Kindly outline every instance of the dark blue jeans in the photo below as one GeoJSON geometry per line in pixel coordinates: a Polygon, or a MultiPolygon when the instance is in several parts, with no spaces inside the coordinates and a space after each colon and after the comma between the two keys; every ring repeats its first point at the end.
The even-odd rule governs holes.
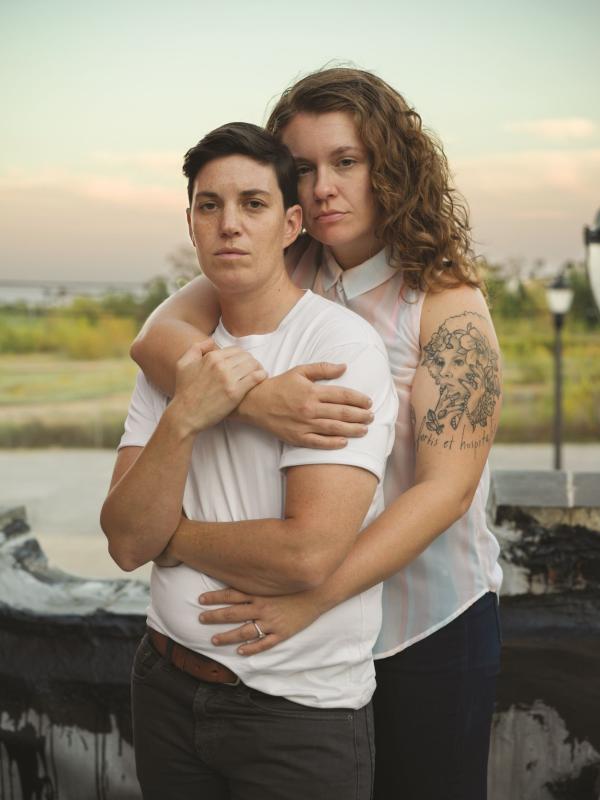
{"type": "Polygon", "coordinates": [[[376,746],[375,800],[485,800],[487,793],[487,767],[490,732],[497,676],[499,672],[501,636],[496,594],[487,593],[457,618],[438,631],[396,655],[376,661],[377,687],[374,699],[376,746]]]}
{"type": "Polygon", "coordinates": [[[132,700],[136,765],[144,800],[335,800],[371,800],[374,759],[372,704],[359,709],[322,709],[303,706],[283,698],[265,694],[241,684],[234,686],[202,682],[179,670],[157,653],[146,636],[137,650],[132,673],[132,700]]]}

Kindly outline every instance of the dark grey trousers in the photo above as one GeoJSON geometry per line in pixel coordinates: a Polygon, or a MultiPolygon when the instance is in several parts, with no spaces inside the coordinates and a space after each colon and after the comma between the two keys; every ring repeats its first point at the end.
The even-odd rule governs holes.
{"type": "Polygon", "coordinates": [[[374,764],[374,736],[371,705],[358,709],[320,709],[301,705],[251,689],[243,684],[230,686],[199,681],[175,668],[153,648],[145,636],[137,650],[132,673],[132,702],[137,773],[145,800],[333,800],[371,800],[374,764]]]}

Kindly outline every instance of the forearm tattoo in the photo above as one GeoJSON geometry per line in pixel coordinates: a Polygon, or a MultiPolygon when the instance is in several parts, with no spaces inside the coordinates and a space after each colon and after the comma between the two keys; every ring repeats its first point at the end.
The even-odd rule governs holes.
{"type": "Polygon", "coordinates": [[[451,437],[442,443],[445,448],[452,448],[454,443],[452,432],[460,430],[462,440],[458,444],[461,448],[474,446],[464,441],[465,432],[473,434],[480,427],[482,443],[488,441],[494,412],[500,394],[499,357],[489,340],[481,331],[480,320],[486,319],[472,311],[446,319],[424,347],[421,365],[426,367],[440,390],[435,408],[428,409],[419,426],[419,431],[415,430],[417,449],[421,443],[440,445],[440,437],[451,437]]]}

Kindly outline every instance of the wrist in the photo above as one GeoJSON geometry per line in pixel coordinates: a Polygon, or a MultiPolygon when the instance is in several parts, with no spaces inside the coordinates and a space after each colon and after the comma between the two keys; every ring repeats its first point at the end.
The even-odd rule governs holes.
{"type": "Polygon", "coordinates": [[[186,526],[189,522],[188,518],[182,513],[180,520],[168,544],[170,554],[182,561],[185,561],[186,551],[186,542],[188,538],[188,533],[186,530],[186,526]]]}
{"type": "Polygon", "coordinates": [[[181,555],[178,551],[177,544],[178,538],[176,530],[165,547],[164,554],[170,559],[181,561],[182,560],[181,555]]]}
{"type": "Polygon", "coordinates": [[[240,422],[257,425],[259,420],[257,414],[259,406],[255,401],[257,395],[256,394],[262,384],[259,384],[246,393],[236,409],[232,413],[233,417],[240,422]]]}
{"type": "Polygon", "coordinates": [[[161,553],[156,558],[155,556],[154,561],[159,567],[168,568],[178,566],[182,563],[182,559],[176,552],[176,548],[173,546],[174,542],[174,536],[172,536],[165,546],[161,553]]]}
{"type": "Polygon", "coordinates": [[[179,443],[184,444],[192,440],[205,426],[198,424],[197,418],[194,425],[189,421],[186,414],[184,405],[175,396],[170,402],[163,415],[162,419],[169,428],[170,435],[179,443]]]}

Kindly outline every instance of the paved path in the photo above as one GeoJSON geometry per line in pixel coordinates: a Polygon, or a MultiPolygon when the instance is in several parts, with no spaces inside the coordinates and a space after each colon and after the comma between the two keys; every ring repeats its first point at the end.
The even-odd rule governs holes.
{"type": "Polygon", "coordinates": [[[147,580],[151,567],[146,566],[131,573],[123,573],[109,557],[105,538],[99,526],[99,513],[110,483],[115,454],[111,450],[75,449],[46,449],[42,450],[0,450],[0,505],[26,505],[29,522],[51,563],[70,573],[90,577],[133,577],[147,580]]]}
{"type": "MultiPolygon", "coordinates": [[[[49,449],[45,450],[0,450],[0,505],[25,505],[31,526],[51,561],[67,571],[92,577],[109,577],[123,574],[108,556],[105,539],[99,527],[98,519],[100,508],[107,491],[114,461],[114,452],[106,450],[72,450],[49,449]]],[[[493,468],[508,469],[550,469],[552,465],[552,449],[546,445],[495,445],[492,451],[491,464],[493,468]]],[[[600,443],[592,445],[564,445],[564,463],[566,469],[577,471],[600,471],[600,443]]],[[[144,567],[129,576],[147,579],[149,568],[144,567]]]]}

